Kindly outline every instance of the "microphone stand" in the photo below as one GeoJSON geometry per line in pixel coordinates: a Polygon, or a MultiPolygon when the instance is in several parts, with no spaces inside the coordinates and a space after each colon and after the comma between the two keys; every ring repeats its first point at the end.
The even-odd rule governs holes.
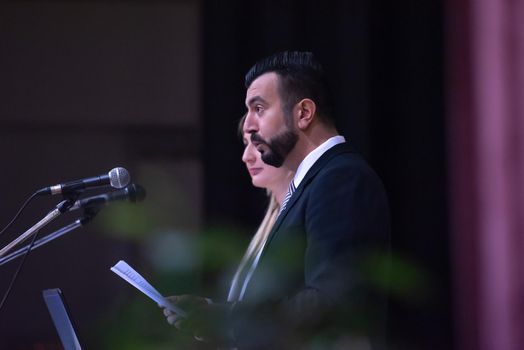
{"type": "Polygon", "coordinates": [[[58,217],[58,216],[67,211],[73,206],[75,201],[78,197],[78,194],[76,194],[71,196],[57,205],[55,209],[51,211],[42,219],[17,238],[0,250],[0,257],[2,257],[15,246],[28,238],[33,234],[35,234],[42,228],[58,217]]]}
{"type": "Polygon", "coordinates": [[[19,249],[4,257],[0,258],[0,266],[5,264],[12,260],[17,258],[21,255],[26,253],[29,250],[33,250],[46,244],[57,238],[62,236],[82,226],[84,226],[93,219],[100,210],[100,207],[93,207],[84,209],[84,216],[81,218],[76,220],[68,225],[61,228],[36,241],[33,245],[29,244],[19,249]]]}
{"type": "Polygon", "coordinates": [[[24,254],[29,250],[34,250],[39,247],[49,242],[70,232],[79,227],[84,226],[94,218],[101,208],[98,207],[91,208],[86,208],[84,211],[84,215],[82,218],[78,219],[66,226],[44,237],[37,240],[33,245],[29,244],[19,249],[4,257],[0,258],[0,266],[24,254]]]}

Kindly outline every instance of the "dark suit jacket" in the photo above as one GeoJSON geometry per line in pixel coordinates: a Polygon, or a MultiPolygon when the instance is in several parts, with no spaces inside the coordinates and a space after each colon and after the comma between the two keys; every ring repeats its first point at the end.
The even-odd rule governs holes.
{"type": "Polygon", "coordinates": [[[332,333],[334,328],[352,333],[369,333],[369,322],[374,326],[384,312],[384,296],[376,296],[369,284],[367,264],[377,254],[387,254],[389,247],[390,223],[387,198],[381,181],[361,156],[354,152],[348,142],[334,146],[322,155],[307,173],[276,222],[246,292],[243,302],[233,309],[234,331],[239,347],[271,347],[291,337],[304,338],[325,329],[332,333]],[[302,334],[296,334],[296,329],[303,329],[302,334]]]}

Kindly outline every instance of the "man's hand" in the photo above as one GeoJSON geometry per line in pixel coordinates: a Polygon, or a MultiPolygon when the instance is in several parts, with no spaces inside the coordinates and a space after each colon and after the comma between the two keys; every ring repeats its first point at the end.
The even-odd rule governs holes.
{"type": "Polygon", "coordinates": [[[175,326],[179,331],[192,334],[196,339],[221,345],[231,343],[228,326],[229,320],[230,306],[225,304],[210,303],[204,298],[197,296],[185,295],[173,296],[166,298],[171,302],[187,312],[187,317],[183,317],[167,309],[163,311],[168,323],[175,326]]]}
{"type": "MultiPolygon", "coordinates": [[[[183,295],[179,296],[170,296],[166,298],[169,302],[179,307],[183,310],[189,315],[197,308],[208,304],[207,300],[202,297],[190,295],[183,295]]],[[[177,323],[185,318],[168,309],[164,308],[163,312],[166,317],[168,323],[180,329],[179,325],[177,323]]]]}

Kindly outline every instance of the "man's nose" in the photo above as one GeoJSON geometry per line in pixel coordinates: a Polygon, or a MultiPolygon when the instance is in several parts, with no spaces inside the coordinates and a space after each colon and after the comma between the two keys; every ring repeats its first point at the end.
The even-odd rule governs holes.
{"type": "Polygon", "coordinates": [[[253,112],[249,112],[246,114],[246,118],[244,124],[244,132],[250,133],[254,133],[259,131],[258,126],[258,122],[256,117],[253,112]]]}

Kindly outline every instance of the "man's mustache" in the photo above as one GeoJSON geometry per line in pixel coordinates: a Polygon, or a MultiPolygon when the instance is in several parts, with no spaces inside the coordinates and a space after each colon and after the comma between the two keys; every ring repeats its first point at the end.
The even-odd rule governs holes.
{"type": "Polygon", "coordinates": [[[252,133],[250,137],[252,143],[257,144],[263,144],[268,145],[268,142],[261,137],[258,133],[252,133]]]}

